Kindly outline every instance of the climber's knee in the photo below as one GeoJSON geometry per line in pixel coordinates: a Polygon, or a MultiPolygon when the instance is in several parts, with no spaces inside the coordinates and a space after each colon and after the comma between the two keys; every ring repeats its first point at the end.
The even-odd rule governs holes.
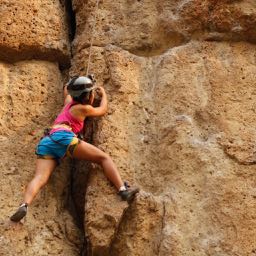
{"type": "Polygon", "coordinates": [[[95,162],[101,165],[101,167],[104,163],[105,162],[109,160],[110,160],[110,156],[107,154],[103,152],[97,156],[95,160],[95,162]]]}

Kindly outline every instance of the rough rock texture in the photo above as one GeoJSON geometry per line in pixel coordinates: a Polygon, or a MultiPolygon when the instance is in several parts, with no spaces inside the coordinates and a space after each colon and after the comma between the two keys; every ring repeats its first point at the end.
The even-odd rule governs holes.
{"type": "Polygon", "coordinates": [[[256,4],[254,0],[241,1],[237,0],[178,0],[99,1],[90,71],[96,75],[99,84],[104,84],[109,98],[109,112],[105,117],[87,123],[88,141],[92,142],[112,156],[124,180],[140,186],[141,191],[131,205],[121,201],[114,188],[105,178],[101,169],[94,164],[80,163],[72,165],[67,161],[57,169],[30,209],[25,224],[12,224],[7,219],[20,202],[24,185],[32,178],[35,162],[34,149],[43,129],[51,123],[61,106],[62,75],[59,66],[66,68],[71,60],[70,75],[85,74],[94,19],[96,0],[72,0],[76,19],[76,34],[72,46],[72,61],[69,46],[68,28],[75,25],[67,24],[66,8],[71,2],[62,0],[32,1],[0,0],[0,123],[1,175],[0,200],[3,206],[0,210],[0,255],[78,255],[83,238],[77,224],[83,217],[85,236],[83,255],[116,256],[199,256],[256,256],[256,218],[255,203],[256,197],[255,154],[256,36],[256,4]],[[72,219],[70,212],[78,218],[72,219]]]}
{"type": "MultiPolygon", "coordinates": [[[[100,1],[96,25],[91,71],[97,75],[99,83],[104,83],[110,99],[108,115],[96,124],[93,142],[111,155],[116,163],[123,178],[141,187],[142,191],[130,207],[119,199],[115,194],[115,190],[105,179],[100,169],[96,167],[92,169],[86,196],[85,230],[91,246],[88,250],[88,255],[139,255],[181,255],[254,255],[256,251],[255,178],[255,96],[256,46],[249,43],[255,43],[256,7],[255,1],[187,1],[100,1]]],[[[81,1],[73,1],[77,19],[77,33],[73,45],[74,57],[72,61],[71,74],[79,73],[83,74],[86,70],[90,38],[96,1],[81,1]]]]}
{"type": "Polygon", "coordinates": [[[255,46],[243,43],[203,43],[193,42],[185,46],[174,48],[163,56],[147,59],[135,56],[118,48],[110,47],[105,50],[105,57],[110,75],[110,80],[107,89],[111,95],[109,115],[99,124],[95,141],[114,158],[123,177],[140,185],[143,191],[125,215],[120,209],[125,207],[113,193],[114,189],[108,186],[101,173],[94,173],[87,191],[86,218],[85,226],[92,244],[93,255],[164,255],[250,255],[255,248],[255,167],[251,165],[254,161],[255,153],[253,145],[255,119],[252,114],[254,103],[253,96],[255,92],[255,46]]]}
{"type": "MultiPolygon", "coordinates": [[[[96,23],[94,45],[103,46],[109,44],[114,44],[139,55],[147,56],[159,54],[174,46],[186,43],[193,38],[201,40],[247,40],[251,42],[256,42],[256,14],[255,12],[256,4],[254,0],[242,1],[191,0],[169,1],[146,0],[144,1],[113,1],[107,0],[103,2],[100,1],[96,23]]],[[[91,36],[94,19],[95,5],[96,0],[83,1],[85,0],[74,0],[74,9],[77,14],[77,29],[76,38],[74,42],[75,47],[79,51],[88,45],[91,36]]]]}
{"type": "Polygon", "coordinates": [[[20,255],[24,256],[33,255],[78,255],[80,250],[82,235],[70,213],[71,200],[70,191],[70,169],[68,161],[63,163],[53,174],[44,190],[40,193],[29,209],[26,220],[19,224],[11,223],[8,218],[17,208],[22,201],[22,195],[26,185],[34,175],[36,157],[34,153],[36,144],[43,133],[43,129],[49,126],[62,106],[62,76],[59,66],[65,67],[70,61],[68,30],[64,5],[57,0],[47,1],[10,1],[0,0],[0,7],[0,131],[1,169],[0,176],[1,180],[0,193],[1,206],[0,211],[0,254],[9,256],[20,255]]]}
{"type": "Polygon", "coordinates": [[[53,61],[58,61],[62,66],[67,66],[69,62],[70,52],[68,34],[68,27],[66,21],[65,7],[57,0],[46,0],[42,1],[34,0],[29,1],[25,0],[21,1],[9,0],[0,0],[0,11],[1,15],[0,22],[0,58],[9,61],[16,61],[18,60],[35,58],[53,61]]]}
{"type": "Polygon", "coordinates": [[[12,65],[1,63],[1,73],[0,77],[1,85],[0,93],[1,109],[1,128],[0,132],[1,150],[1,193],[1,207],[0,212],[1,216],[0,221],[0,255],[32,255],[36,253],[38,255],[77,255],[79,249],[80,235],[68,211],[66,203],[68,199],[68,182],[69,174],[67,166],[63,165],[57,169],[46,187],[40,194],[29,209],[27,220],[24,224],[16,224],[12,223],[7,219],[10,215],[17,207],[22,200],[22,195],[25,185],[32,178],[35,168],[35,147],[38,140],[42,135],[44,126],[46,127],[50,124],[57,113],[57,109],[61,108],[62,101],[60,97],[62,88],[61,85],[61,74],[56,64],[44,61],[34,61],[19,62],[12,65]]]}

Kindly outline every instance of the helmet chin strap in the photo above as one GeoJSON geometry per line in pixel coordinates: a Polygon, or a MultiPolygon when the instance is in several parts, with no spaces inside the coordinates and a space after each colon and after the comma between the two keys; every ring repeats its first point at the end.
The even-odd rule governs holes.
{"type": "Polygon", "coordinates": [[[86,100],[89,101],[92,94],[92,91],[90,91],[86,96],[86,100]]]}

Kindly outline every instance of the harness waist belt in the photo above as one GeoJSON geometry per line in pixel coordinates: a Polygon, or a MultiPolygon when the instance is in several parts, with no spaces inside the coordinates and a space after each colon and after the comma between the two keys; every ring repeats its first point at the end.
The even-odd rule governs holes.
{"type": "Polygon", "coordinates": [[[72,129],[69,125],[65,124],[56,124],[52,126],[51,129],[64,128],[72,131],[72,129]]]}

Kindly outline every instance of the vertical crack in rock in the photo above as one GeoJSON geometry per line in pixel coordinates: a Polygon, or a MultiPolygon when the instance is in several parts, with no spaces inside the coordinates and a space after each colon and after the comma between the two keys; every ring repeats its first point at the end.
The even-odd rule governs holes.
{"type": "Polygon", "coordinates": [[[76,32],[76,16],[74,10],[73,12],[72,4],[72,0],[66,0],[65,2],[65,6],[67,14],[67,19],[69,26],[69,38],[71,42],[74,40],[76,32]]]}
{"type": "MultiPolygon", "coordinates": [[[[77,161],[72,159],[70,162],[70,177],[69,190],[68,188],[69,193],[67,201],[67,207],[70,213],[73,217],[75,223],[82,233],[83,236],[81,240],[80,253],[81,256],[88,256],[88,245],[84,228],[83,223],[84,216],[85,194],[88,175],[90,168],[90,163],[85,163],[81,161],[77,161]]],[[[64,0],[65,9],[66,9],[67,20],[69,27],[69,38],[71,44],[74,39],[76,34],[76,16],[72,4],[72,0],[64,0]]],[[[93,126],[91,121],[86,124],[89,128],[84,136],[90,142],[92,139],[92,128],[93,126]]],[[[71,59],[72,57],[72,49],[71,47],[71,59]]]]}
{"type": "MultiPolygon", "coordinates": [[[[82,242],[80,250],[80,255],[83,256],[91,255],[90,244],[86,234],[84,224],[85,208],[84,210],[85,202],[85,198],[87,187],[89,172],[92,168],[91,163],[83,161],[71,160],[70,163],[70,181],[69,185],[68,208],[77,226],[83,234],[82,242]]],[[[69,38],[71,45],[76,36],[77,27],[76,18],[76,13],[73,8],[72,0],[64,0],[65,7],[67,15],[67,20],[69,27],[69,38]]],[[[83,137],[86,142],[92,143],[94,130],[94,124],[93,120],[89,118],[86,122],[83,137]]],[[[71,48],[71,58],[73,58],[72,47],[71,48]]],[[[76,74],[80,71],[74,70],[75,74],[76,74]]],[[[71,68],[68,73],[72,73],[71,68]]]]}
{"type": "MultiPolygon", "coordinates": [[[[85,203],[85,196],[87,188],[88,180],[89,173],[92,167],[90,162],[75,160],[71,159],[70,162],[70,177],[69,190],[68,203],[67,201],[69,211],[73,217],[76,224],[82,233],[83,236],[81,240],[80,251],[80,256],[85,256],[90,255],[90,244],[86,234],[86,231],[84,227],[84,219],[85,211],[84,207],[85,203]]],[[[92,138],[93,134],[94,126],[93,120],[89,119],[85,123],[86,130],[84,131],[83,138],[86,142],[92,143],[92,138]]]]}
{"type": "Polygon", "coordinates": [[[88,248],[88,245],[85,232],[83,223],[84,217],[85,194],[87,181],[90,168],[90,163],[85,163],[81,161],[74,160],[70,160],[70,178],[69,191],[68,206],[69,210],[73,217],[77,226],[81,231],[83,236],[81,241],[83,241],[81,245],[80,254],[80,255],[85,256],[87,255],[88,248]]]}

